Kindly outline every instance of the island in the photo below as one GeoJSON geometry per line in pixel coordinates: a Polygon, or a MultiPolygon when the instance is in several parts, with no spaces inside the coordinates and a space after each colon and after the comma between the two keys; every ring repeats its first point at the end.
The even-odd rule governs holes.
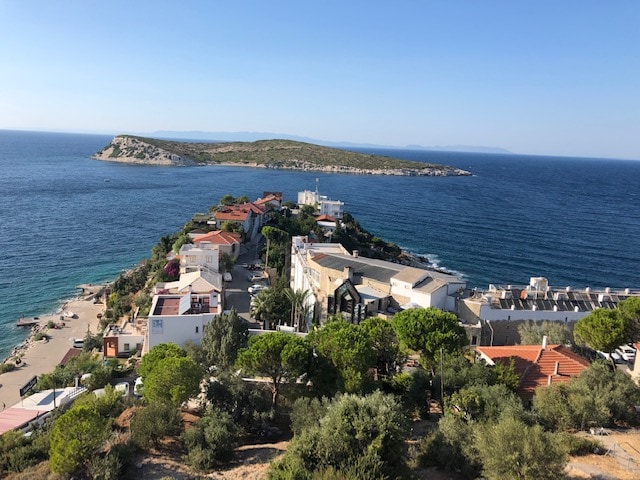
{"type": "Polygon", "coordinates": [[[409,176],[469,176],[470,172],[450,166],[398,159],[384,156],[361,153],[289,140],[263,140],[251,142],[200,143],[156,139],[126,135],[118,135],[106,146],[91,157],[98,160],[145,165],[172,166],[221,165],[247,166],[259,168],[285,169],[291,170],[359,174],[409,176]]]}

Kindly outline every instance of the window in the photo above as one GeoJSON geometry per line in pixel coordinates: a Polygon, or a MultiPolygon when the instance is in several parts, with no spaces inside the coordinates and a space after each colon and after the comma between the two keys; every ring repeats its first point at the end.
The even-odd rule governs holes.
{"type": "Polygon", "coordinates": [[[163,334],[163,320],[161,319],[153,319],[151,325],[151,333],[156,334],[163,334]]]}
{"type": "Polygon", "coordinates": [[[128,343],[124,343],[124,351],[129,351],[130,349],[130,344],[128,343]]]}
{"type": "Polygon", "coordinates": [[[196,334],[199,333],[199,328],[197,325],[195,328],[195,332],[196,334]]]}
{"type": "Polygon", "coordinates": [[[477,345],[477,336],[475,335],[473,335],[471,341],[471,345],[477,345]]]}

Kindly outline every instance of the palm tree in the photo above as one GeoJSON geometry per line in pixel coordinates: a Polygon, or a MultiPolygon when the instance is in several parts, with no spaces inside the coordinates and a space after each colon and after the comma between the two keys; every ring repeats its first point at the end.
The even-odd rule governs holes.
{"type": "Polygon", "coordinates": [[[306,322],[303,323],[307,318],[309,311],[306,301],[310,294],[309,290],[293,290],[289,288],[285,289],[285,293],[291,302],[292,306],[291,315],[292,326],[296,326],[299,331],[306,331],[306,322]]]}
{"type": "Polygon", "coordinates": [[[250,315],[258,322],[260,322],[268,328],[269,326],[271,303],[268,297],[268,290],[263,290],[253,297],[252,297],[250,305],[250,315]]]}

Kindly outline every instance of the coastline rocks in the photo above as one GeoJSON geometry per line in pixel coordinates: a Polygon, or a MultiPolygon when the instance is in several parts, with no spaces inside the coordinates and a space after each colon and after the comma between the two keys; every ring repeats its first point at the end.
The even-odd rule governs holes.
{"type": "Polygon", "coordinates": [[[146,165],[169,166],[191,166],[196,165],[195,161],[181,156],[161,148],[142,141],[135,137],[127,136],[116,136],[110,144],[91,157],[98,160],[124,163],[146,165]]]}

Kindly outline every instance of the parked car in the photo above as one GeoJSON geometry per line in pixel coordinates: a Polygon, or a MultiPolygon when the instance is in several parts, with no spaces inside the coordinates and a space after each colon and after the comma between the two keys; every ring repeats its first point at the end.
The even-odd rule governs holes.
{"type": "Polygon", "coordinates": [[[134,386],[134,395],[139,397],[143,395],[144,388],[143,383],[143,381],[141,377],[137,377],[135,381],[134,386]]]}
{"type": "Polygon", "coordinates": [[[259,273],[256,273],[248,275],[248,277],[247,277],[250,282],[255,282],[259,280],[262,280],[266,278],[263,272],[259,273]]]}
{"type": "Polygon", "coordinates": [[[252,295],[258,294],[259,292],[264,290],[268,288],[266,285],[260,284],[254,284],[249,287],[248,288],[248,293],[252,295]]]}
{"type": "Polygon", "coordinates": [[[616,349],[615,352],[619,354],[625,362],[630,362],[635,360],[636,350],[636,349],[628,345],[622,345],[616,349]]]}
{"type": "Polygon", "coordinates": [[[114,386],[114,390],[120,392],[123,397],[129,396],[129,391],[130,387],[128,382],[119,382],[114,386]]]}
{"type": "Polygon", "coordinates": [[[232,280],[232,276],[230,272],[224,272],[223,275],[223,280],[226,282],[231,282],[232,280]]]}

